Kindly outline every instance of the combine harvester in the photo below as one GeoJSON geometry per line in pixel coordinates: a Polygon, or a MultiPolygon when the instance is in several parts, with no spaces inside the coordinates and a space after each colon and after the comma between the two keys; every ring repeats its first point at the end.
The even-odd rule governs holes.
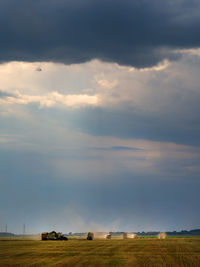
{"type": "Polygon", "coordinates": [[[68,240],[68,238],[61,233],[59,231],[58,233],[54,231],[53,231],[49,233],[47,232],[43,232],[41,235],[41,240],[68,240]]]}

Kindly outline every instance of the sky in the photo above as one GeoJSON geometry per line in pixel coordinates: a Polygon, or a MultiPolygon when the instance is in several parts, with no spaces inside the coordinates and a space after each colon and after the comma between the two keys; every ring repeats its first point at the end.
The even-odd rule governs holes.
{"type": "Polygon", "coordinates": [[[55,229],[64,233],[88,231],[169,231],[200,228],[200,104],[200,2],[196,0],[100,0],[0,0],[0,231],[4,231],[6,224],[9,232],[22,233],[24,223],[27,233],[38,233],[55,229]]]}

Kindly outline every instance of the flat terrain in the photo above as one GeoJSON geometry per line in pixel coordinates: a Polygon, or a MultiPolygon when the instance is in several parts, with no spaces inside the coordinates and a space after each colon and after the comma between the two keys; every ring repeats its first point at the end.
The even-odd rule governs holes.
{"type": "Polygon", "coordinates": [[[0,240],[0,266],[73,266],[145,266],[152,267],[175,266],[195,266],[200,267],[200,237],[195,237],[193,238],[168,238],[164,240],[159,240],[155,238],[143,238],[122,240],[118,239],[108,240],[95,240],[91,241],[83,240],[53,241],[41,241],[19,240],[0,240]]]}

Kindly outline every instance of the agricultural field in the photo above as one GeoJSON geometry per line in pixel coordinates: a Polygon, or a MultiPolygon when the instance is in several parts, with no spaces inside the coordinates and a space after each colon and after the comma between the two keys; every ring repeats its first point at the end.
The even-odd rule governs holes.
{"type": "Polygon", "coordinates": [[[65,241],[50,241],[6,239],[0,241],[0,266],[73,266],[125,266],[169,267],[175,266],[196,267],[200,267],[200,237],[174,238],[169,237],[164,240],[160,240],[155,238],[122,239],[98,240],[89,241],[81,239],[77,239],[65,241]]]}

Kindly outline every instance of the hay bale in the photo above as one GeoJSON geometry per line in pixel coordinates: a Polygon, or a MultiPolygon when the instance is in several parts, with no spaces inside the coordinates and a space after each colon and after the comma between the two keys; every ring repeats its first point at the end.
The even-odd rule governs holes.
{"type": "Polygon", "coordinates": [[[158,234],[158,239],[165,239],[166,237],[166,233],[162,232],[158,234]]]}
{"type": "Polygon", "coordinates": [[[128,238],[136,239],[137,238],[137,234],[133,233],[132,233],[128,235],[128,238]]]}
{"type": "Polygon", "coordinates": [[[123,233],[122,237],[124,238],[122,239],[127,239],[128,238],[128,234],[127,233],[123,233]]]}

